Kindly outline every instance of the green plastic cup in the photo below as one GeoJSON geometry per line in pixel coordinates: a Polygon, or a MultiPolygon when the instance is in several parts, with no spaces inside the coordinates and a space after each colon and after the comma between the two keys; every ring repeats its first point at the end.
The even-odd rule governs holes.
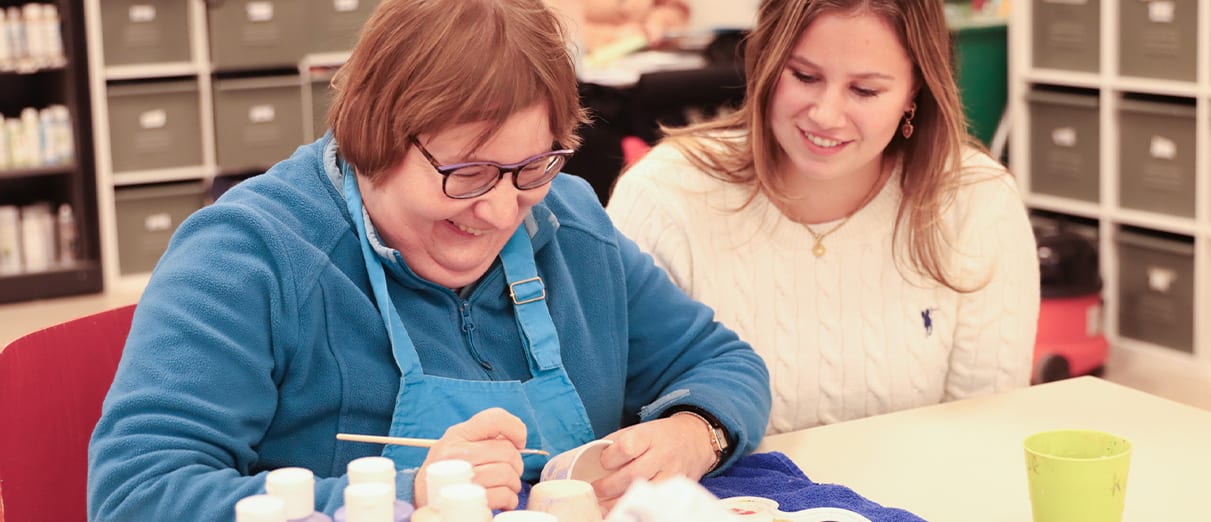
{"type": "Polygon", "coordinates": [[[1058,430],[1036,433],[1026,438],[1024,442],[1027,471],[1034,522],[1118,522],[1122,519],[1132,445],[1126,439],[1109,433],[1085,430],[1058,430]]]}

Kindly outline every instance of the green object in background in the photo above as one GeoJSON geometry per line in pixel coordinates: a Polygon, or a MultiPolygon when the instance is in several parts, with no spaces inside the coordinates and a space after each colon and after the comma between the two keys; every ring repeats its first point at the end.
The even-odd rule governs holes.
{"type": "Polygon", "coordinates": [[[1004,19],[985,17],[975,18],[960,14],[949,19],[954,44],[956,72],[961,99],[968,121],[969,132],[986,145],[990,145],[1006,106],[1008,87],[1007,40],[1007,26],[1004,19]]]}
{"type": "Polygon", "coordinates": [[[1059,430],[1037,433],[1026,438],[1024,442],[1026,465],[1034,522],[1118,522],[1122,520],[1132,446],[1126,439],[1104,432],[1084,430],[1059,430]]]}

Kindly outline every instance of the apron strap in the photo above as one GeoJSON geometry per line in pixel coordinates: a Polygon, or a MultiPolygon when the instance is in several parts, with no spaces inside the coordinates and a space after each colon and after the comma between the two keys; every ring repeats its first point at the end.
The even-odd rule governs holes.
{"type": "Polygon", "coordinates": [[[358,188],[355,175],[346,163],[342,161],[343,184],[346,202],[358,234],[364,262],[374,296],[388,334],[394,359],[403,376],[418,377],[424,373],[418,355],[407,331],[389,295],[384,268],[370,245],[368,237],[362,197],[358,188]]]}
{"type": "Polygon", "coordinates": [[[537,275],[532,244],[523,222],[513,234],[502,250],[500,256],[509,286],[509,291],[522,340],[526,343],[534,365],[530,370],[533,374],[561,367],[561,361],[558,337],[548,308],[543,280],[537,275]]]}

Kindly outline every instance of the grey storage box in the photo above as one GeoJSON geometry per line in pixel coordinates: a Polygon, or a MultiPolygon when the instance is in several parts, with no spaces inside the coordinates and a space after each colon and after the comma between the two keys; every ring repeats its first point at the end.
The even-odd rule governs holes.
{"type": "Polygon", "coordinates": [[[143,273],[151,271],[165,250],[173,233],[184,219],[203,206],[204,188],[201,182],[188,182],[158,185],[115,187],[115,209],[118,238],[119,269],[122,274],[143,273]]]}
{"type": "Polygon", "coordinates": [[[297,76],[286,76],[227,79],[217,79],[214,84],[214,99],[217,163],[222,172],[262,171],[277,162],[287,158],[305,141],[302,112],[301,79],[297,76]]]}
{"type": "Polygon", "coordinates": [[[105,0],[105,5],[101,11],[104,60],[107,66],[158,63],[187,62],[191,60],[190,34],[187,14],[188,4],[180,0],[105,0]]]}
{"type": "Polygon", "coordinates": [[[195,80],[143,82],[108,85],[107,90],[110,144],[113,171],[117,173],[133,171],[202,165],[203,161],[198,85],[195,80]]]}
{"type": "Polygon", "coordinates": [[[216,70],[244,70],[249,69],[296,66],[303,55],[309,33],[303,29],[306,25],[306,4],[298,0],[223,0],[208,2],[209,36],[212,63],[216,70]]]}
{"type": "Polygon", "coordinates": [[[1027,94],[1030,111],[1031,188],[1033,192],[1094,202],[1099,202],[1099,147],[1098,96],[1034,90],[1027,94]]]}
{"type": "Polygon", "coordinates": [[[1117,237],[1119,256],[1119,291],[1118,322],[1120,335],[1189,353],[1193,352],[1194,247],[1192,242],[1119,230],[1117,237]]]}
{"type": "Polygon", "coordinates": [[[1159,1],[1119,0],[1121,28],[1119,35],[1120,75],[1186,81],[1196,81],[1198,1],[1194,0],[1169,0],[1159,1]]]}
{"type": "Polygon", "coordinates": [[[1195,162],[1196,140],[1195,107],[1191,101],[1190,105],[1136,100],[1123,100],[1120,107],[1119,175],[1120,185],[1120,207],[1150,211],[1191,218],[1195,215],[1195,193],[1196,181],[1195,162]]]}
{"type": "Polygon", "coordinates": [[[351,51],[363,25],[378,4],[378,0],[306,0],[308,12],[307,44],[309,53],[330,53],[351,51]]]}
{"type": "Polygon", "coordinates": [[[1100,41],[1100,0],[1032,0],[1032,43],[1034,67],[1089,72],[1099,72],[1100,41]]]}

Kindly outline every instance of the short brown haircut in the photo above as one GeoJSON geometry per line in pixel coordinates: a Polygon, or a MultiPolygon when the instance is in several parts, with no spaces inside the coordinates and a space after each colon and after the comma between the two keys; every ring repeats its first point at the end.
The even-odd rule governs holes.
{"type": "MultiPolygon", "coordinates": [[[[555,14],[540,0],[383,0],[368,20],[351,55],[332,82],[337,94],[327,116],[341,155],[360,174],[373,181],[405,158],[410,137],[439,131],[453,125],[486,121],[501,125],[514,114],[539,102],[547,106],[551,131],[561,146],[574,149],[580,142],[574,131],[586,118],[579,102],[574,63],[565,40],[566,30],[555,14]]],[[[477,145],[490,138],[490,131],[477,145]]]]}

